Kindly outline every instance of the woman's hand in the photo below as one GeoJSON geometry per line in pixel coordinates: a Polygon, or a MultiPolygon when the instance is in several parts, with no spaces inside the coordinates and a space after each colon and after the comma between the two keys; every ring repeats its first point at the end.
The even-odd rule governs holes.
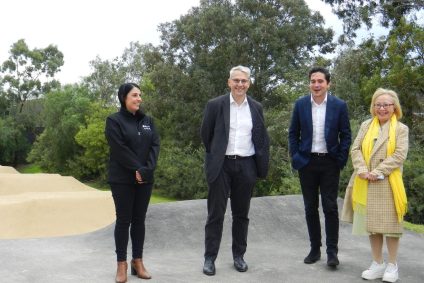
{"type": "Polygon", "coordinates": [[[368,180],[371,181],[377,181],[378,179],[378,175],[377,175],[373,173],[369,173],[368,180]]]}
{"type": "Polygon", "coordinates": [[[138,184],[143,184],[144,183],[140,173],[138,171],[134,172],[137,174],[135,174],[136,176],[136,180],[138,184]]]}
{"type": "Polygon", "coordinates": [[[363,173],[360,173],[359,176],[361,179],[365,179],[368,180],[369,178],[369,173],[367,172],[363,173]]]}

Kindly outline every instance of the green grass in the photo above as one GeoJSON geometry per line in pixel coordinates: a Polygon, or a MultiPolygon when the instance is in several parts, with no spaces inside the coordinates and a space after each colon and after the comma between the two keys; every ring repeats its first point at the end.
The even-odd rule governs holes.
{"type": "Polygon", "coordinates": [[[95,180],[94,181],[90,181],[82,182],[86,185],[91,187],[102,191],[107,191],[111,189],[107,183],[103,183],[95,180]]]}
{"type": "Polygon", "coordinates": [[[159,203],[171,202],[178,201],[172,198],[165,197],[157,195],[153,192],[152,196],[151,197],[150,203],[152,204],[159,203]]]}
{"type": "MultiPolygon", "coordinates": [[[[153,191],[150,202],[150,204],[163,203],[168,202],[172,202],[177,200],[172,198],[162,196],[157,194],[153,191]]],[[[104,191],[106,191],[110,190],[110,188],[108,184],[103,183],[96,181],[86,181],[88,182],[84,182],[84,184],[96,189],[104,191]]]]}
{"type": "Polygon", "coordinates": [[[415,224],[404,221],[404,228],[411,231],[422,234],[424,234],[424,225],[415,224]]]}
{"type": "Polygon", "coordinates": [[[38,173],[42,173],[42,169],[38,166],[33,164],[29,164],[27,165],[21,165],[16,168],[17,171],[21,173],[28,174],[38,173]]]}

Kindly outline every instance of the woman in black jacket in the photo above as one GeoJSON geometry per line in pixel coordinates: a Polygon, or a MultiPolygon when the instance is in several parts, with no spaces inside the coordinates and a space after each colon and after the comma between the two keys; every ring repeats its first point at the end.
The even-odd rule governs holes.
{"type": "Polygon", "coordinates": [[[132,249],[131,274],[144,279],[151,279],[150,275],[146,270],[142,261],[145,232],[145,218],[152,190],[154,169],[155,169],[159,152],[159,138],[151,118],[143,113],[139,108],[142,101],[140,87],[133,83],[126,83],[120,86],[118,93],[118,98],[121,104],[120,111],[109,116],[106,121],[105,133],[110,148],[109,171],[108,181],[110,185],[116,209],[116,222],[114,234],[117,258],[117,267],[116,282],[127,282],[127,248],[129,237],[131,235],[132,249]]]}

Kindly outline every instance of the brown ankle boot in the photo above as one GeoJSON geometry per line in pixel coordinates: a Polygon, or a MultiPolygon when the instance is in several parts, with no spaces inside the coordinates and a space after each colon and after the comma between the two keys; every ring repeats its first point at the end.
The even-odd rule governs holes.
{"type": "Polygon", "coordinates": [[[138,259],[133,259],[131,262],[131,274],[133,275],[137,275],[137,277],[144,279],[150,279],[152,278],[145,268],[143,262],[141,258],[136,258],[138,259]]]}
{"type": "Polygon", "coordinates": [[[123,283],[127,282],[127,268],[128,266],[126,261],[118,261],[117,264],[116,282],[117,283],[123,283]]]}

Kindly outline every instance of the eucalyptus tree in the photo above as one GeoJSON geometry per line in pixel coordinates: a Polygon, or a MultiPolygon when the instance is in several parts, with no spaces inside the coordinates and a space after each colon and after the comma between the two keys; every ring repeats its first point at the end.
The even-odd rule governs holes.
{"type": "Polygon", "coordinates": [[[367,39],[358,46],[347,49],[335,60],[333,85],[336,92],[346,99],[355,114],[362,115],[367,113],[372,94],[379,87],[383,87],[393,89],[399,94],[404,114],[404,120],[412,129],[412,136],[417,130],[412,127],[416,114],[422,112],[424,100],[424,28],[414,23],[407,23],[403,18],[398,27],[392,30],[388,36],[377,39],[367,39]]]}
{"type": "Polygon", "coordinates": [[[22,112],[25,102],[29,99],[38,98],[40,95],[60,86],[59,82],[53,78],[57,72],[59,72],[64,63],[63,55],[56,46],[50,45],[45,48],[38,48],[30,49],[24,39],[20,39],[11,46],[10,55],[8,59],[2,64],[1,69],[2,76],[0,83],[11,107],[10,111],[20,113],[22,112]]]}
{"type": "Polygon", "coordinates": [[[420,11],[424,10],[424,0],[352,0],[348,1],[342,0],[321,0],[329,4],[333,7],[334,12],[343,22],[344,33],[340,41],[344,41],[353,37],[356,37],[356,31],[364,24],[367,28],[371,28],[373,25],[373,20],[378,18],[378,22],[384,27],[392,29],[400,25],[402,18],[409,17],[414,21],[417,20],[420,11]]]}

